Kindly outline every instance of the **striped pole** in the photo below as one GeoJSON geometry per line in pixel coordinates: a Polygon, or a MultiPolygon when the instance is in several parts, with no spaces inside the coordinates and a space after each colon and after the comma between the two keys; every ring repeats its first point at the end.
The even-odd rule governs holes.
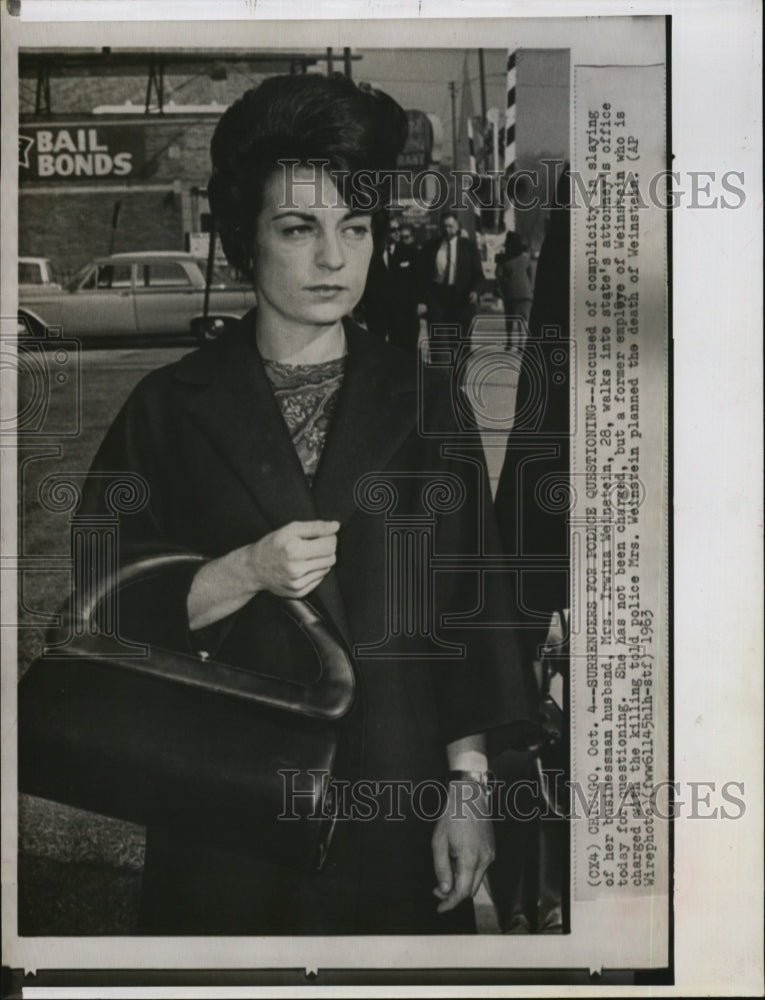
{"type": "MultiPolygon", "coordinates": [[[[516,50],[509,50],[507,61],[506,107],[505,118],[504,153],[504,169],[506,178],[512,176],[516,168],[516,139],[515,135],[516,117],[516,50]]],[[[515,209],[511,203],[506,210],[505,215],[506,229],[510,230],[515,228],[515,209]]]]}
{"type": "MultiPolygon", "coordinates": [[[[472,115],[467,118],[467,128],[469,155],[469,170],[472,174],[476,174],[477,170],[475,149],[473,123],[472,115]]],[[[474,212],[478,221],[480,218],[480,206],[474,203],[474,212]]]]}
{"type": "MultiPolygon", "coordinates": [[[[500,129],[498,121],[492,122],[492,168],[496,179],[492,181],[492,202],[501,206],[498,195],[499,181],[498,176],[499,172],[500,154],[500,129]]],[[[502,220],[500,207],[496,211],[492,210],[492,226],[495,232],[499,232],[500,225],[502,220]]]]}

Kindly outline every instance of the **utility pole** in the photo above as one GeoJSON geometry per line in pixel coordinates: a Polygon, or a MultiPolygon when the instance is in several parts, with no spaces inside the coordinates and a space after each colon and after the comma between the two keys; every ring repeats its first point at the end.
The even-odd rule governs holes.
{"type": "Polygon", "coordinates": [[[333,51],[332,47],[328,47],[326,51],[327,51],[326,59],[327,61],[327,74],[330,75],[333,73],[333,51]]]}
{"type": "Polygon", "coordinates": [[[344,65],[344,72],[346,76],[350,79],[352,76],[352,68],[351,51],[350,47],[346,47],[343,49],[344,65]]]}
{"type": "Polygon", "coordinates": [[[485,135],[487,123],[486,86],[484,60],[484,52],[483,48],[478,48],[479,64],[480,91],[481,105],[481,122],[482,134],[484,139],[483,146],[483,168],[485,173],[489,169],[488,160],[489,156],[488,149],[485,139],[485,135]]]}
{"type": "Polygon", "coordinates": [[[451,100],[452,122],[452,162],[453,168],[457,168],[457,135],[456,112],[456,85],[454,81],[449,82],[449,88],[451,100]]]}

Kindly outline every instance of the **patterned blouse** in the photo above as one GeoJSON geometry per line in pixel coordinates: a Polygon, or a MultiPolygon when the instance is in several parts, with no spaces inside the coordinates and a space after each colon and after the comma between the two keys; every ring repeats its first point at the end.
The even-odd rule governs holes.
{"type": "Polygon", "coordinates": [[[264,359],[265,370],[290,433],[308,483],[312,485],[321,457],[336,406],[347,360],[343,357],[320,363],[295,365],[264,359]]]}

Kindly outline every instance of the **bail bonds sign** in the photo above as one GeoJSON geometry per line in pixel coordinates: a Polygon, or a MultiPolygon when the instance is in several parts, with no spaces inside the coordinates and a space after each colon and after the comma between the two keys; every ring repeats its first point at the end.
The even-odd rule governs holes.
{"type": "Polygon", "coordinates": [[[19,143],[19,183],[84,182],[136,179],[144,164],[145,154],[144,132],[141,126],[102,124],[73,124],[61,125],[57,123],[35,124],[20,124],[19,143]]]}

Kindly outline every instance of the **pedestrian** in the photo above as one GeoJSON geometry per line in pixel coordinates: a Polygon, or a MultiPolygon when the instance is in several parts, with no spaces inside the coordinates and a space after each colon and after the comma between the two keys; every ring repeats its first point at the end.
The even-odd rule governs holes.
{"type": "Polygon", "coordinates": [[[523,242],[517,233],[511,230],[506,233],[503,252],[498,256],[496,268],[496,279],[504,307],[506,330],[506,347],[509,351],[517,343],[522,346],[528,334],[528,327],[533,297],[531,261],[523,242]]]}
{"type": "Polygon", "coordinates": [[[426,242],[420,253],[420,295],[427,312],[429,337],[432,342],[434,327],[439,325],[456,327],[459,339],[464,339],[468,334],[471,322],[475,314],[480,292],[484,284],[484,275],[479,252],[473,241],[460,234],[459,222],[454,213],[446,211],[440,219],[440,235],[426,242]]]}
{"type": "Polygon", "coordinates": [[[420,319],[418,311],[418,260],[419,252],[412,239],[404,240],[405,230],[411,238],[411,229],[402,225],[398,219],[392,219],[389,225],[389,235],[384,257],[384,262],[389,275],[390,301],[389,342],[395,346],[410,353],[416,352],[418,344],[420,325],[420,319]]]}
{"type": "Polygon", "coordinates": [[[398,217],[392,217],[389,222],[383,238],[373,253],[364,293],[360,305],[361,316],[370,333],[408,352],[416,352],[419,335],[417,249],[412,243],[404,244],[401,238],[402,225],[398,217]]]}
{"type": "Polygon", "coordinates": [[[401,227],[401,243],[406,246],[411,246],[418,250],[420,249],[415,239],[413,231],[411,226],[407,224],[403,224],[401,227]]]}
{"type": "MultiPolygon", "coordinates": [[[[170,636],[201,654],[247,625],[260,592],[309,600],[355,653],[356,701],[342,723],[344,755],[339,770],[365,782],[371,818],[339,822],[328,859],[321,872],[295,871],[268,857],[210,846],[191,827],[148,828],[140,932],[151,934],[432,934],[476,932],[471,898],[493,857],[493,831],[487,815],[487,756],[495,740],[501,745],[526,716],[514,631],[495,627],[508,613],[509,591],[497,573],[475,574],[475,556],[500,551],[483,455],[464,460],[442,449],[443,435],[456,433],[451,382],[433,371],[422,385],[409,359],[347,319],[364,291],[378,213],[354,202],[354,175],[393,169],[406,135],[406,113],[388,96],[338,75],[269,77],[227,109],[213,135],[210,204],[229,262],[251,278],[258,307],[217,340],[146,377],[133,392],[104,439],[90,473],[83,512],[107,511],[105,473],[127,470],[145,479],[149,506],[122,518],[119,537],[121,565],[150,553],[201,552],[205,560],[184,578],[173,577],[158,597],[157,619],[170,636]],[[414,607],[389,606],[401,578],[392,576],[387,512],[389,501],[411,535],[427,520],[433,531],[432,551],[467,562],[469,569],[438,574],[428,621],[466,618],[443,643],[434,628],[410,629],[414,607]],[[445,789],[444,808],[426,816],[410,795],[391,805],[391,782],[410,787],[436,782],[445,789]],[[386,484],[362,507],[358,490],[370,476],[386,484]],[[477,811],[454,807],[466,786],[477,811]],[[362,654],[390,636],[383,655],[362,654]],[[421,434],[422,414],[440,434],[421,434]],[[284,161],[292,161],[294,186],[290,186],[284,161]]],[[[476,286],[469,248],[460,247],[455,290],[469,298],[476,286]]],[[[140,638],[141,621],[121,622],[124,633],[140,638]]]]}

